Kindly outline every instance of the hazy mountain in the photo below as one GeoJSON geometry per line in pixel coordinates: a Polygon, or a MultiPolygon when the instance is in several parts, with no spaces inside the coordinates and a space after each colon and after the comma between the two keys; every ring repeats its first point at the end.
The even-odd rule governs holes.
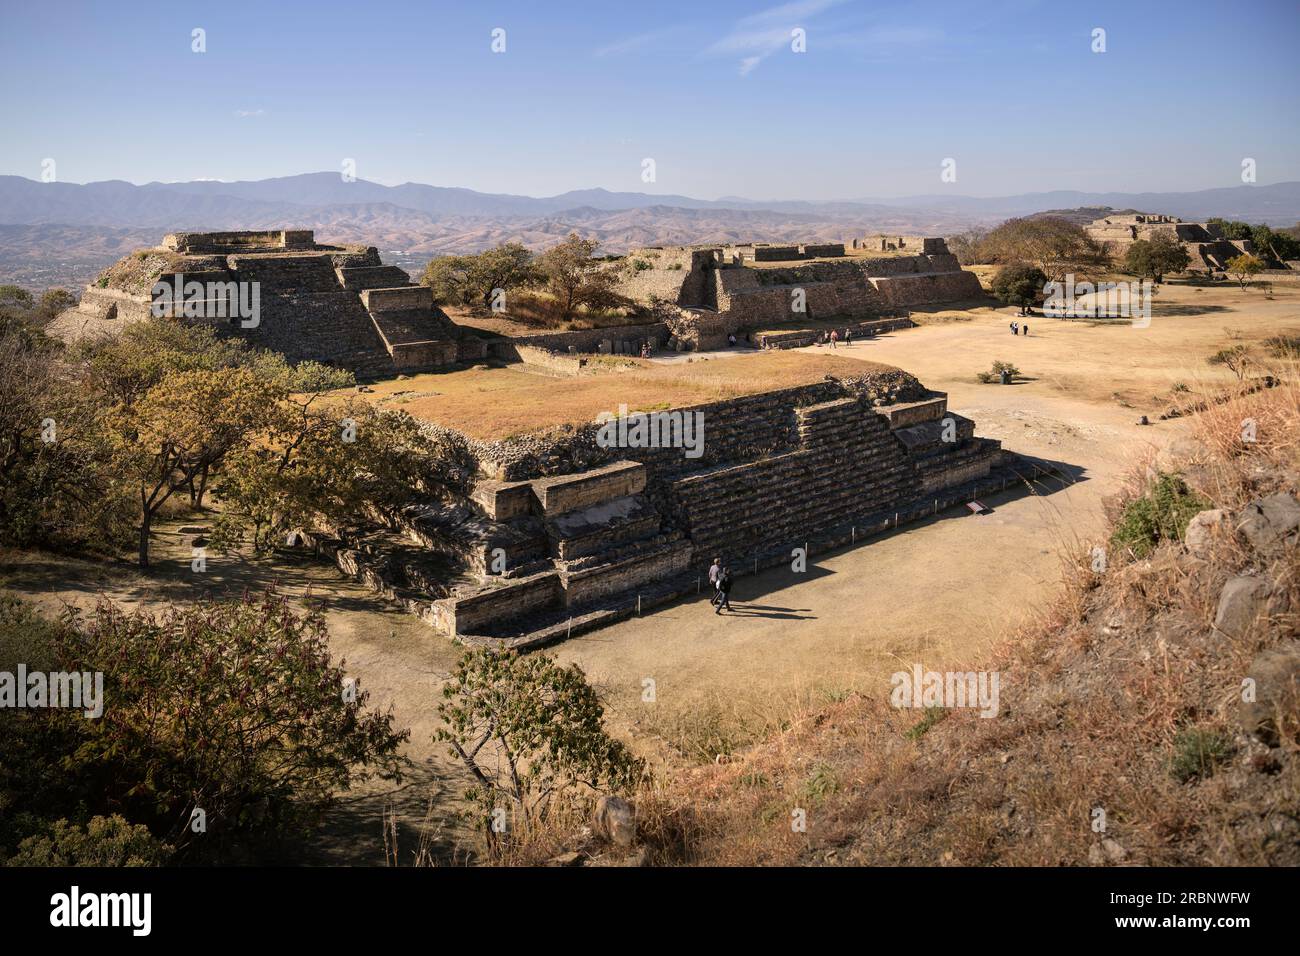
{"type": "Polygon", "coordinates": [[[120,180],[83,184],[39,182],[16,176],[0,176],[0,280],[33,285],[80,285],[131,248],[155,243],[168,231],[288,228],[314,228],[322,240],[365,243],[379,247],[389,261],[417,271],[432,254],[477,251],[508,240],[542,249],[574,230],[601,241],[603,251],[615,253],[639,246],[744,241],[834,241],[879,231],[906,234],[949,235],[977,225],[992,225],[1008,217],[1072,209],[1077,219],[1088,206],[1143,210],[1197,219],[1219,216],[1283,226],[1300,222],[1300,182],[1177,193],[1094,193],[1059,191],[990,198],[930,194],[893,199],[875,198],[841,201],[760,200],[730,197],[712,201],[680,196],[588,189],[540,198],[411,183],[391,187],[363,180],[345,182],[338,173],[324,172],[254,181],[131,184],[120,180]]]}
{"type": "Polygon", "coordinates": [[[1288,226],[1300,220],[1300,182],[1173,193],[1090,193],[1066,190],[989,198],[929,194],[892,199],[865,199],[841,201],[755,200],[733,197],[712,201],[674,195],[582,190],[541,198],[477,192],[473,190],[411,183],[390,187],[362,180],[345,182],[339,174],[323,172],[255,181],[129,184],[120,180],[87,184],[41,183],[20,177],[0,176],[0,222],[11,224],[60,223],[87,225],[180,227],[206,222],[216,225],[258,218],[305,222],[325,207],[365,208],[376,204],[428,214],[433,217],[464,216],[491,218],[537,217],[582,208],[609,211],[637,209],[756,210],[810,216],[822,221],[897,216],[923,211],[938,219],[946,216],[986,222],[1056,208],[1103,206],[1152,210],[1191,219],[1221,216],[1288,226]]]}

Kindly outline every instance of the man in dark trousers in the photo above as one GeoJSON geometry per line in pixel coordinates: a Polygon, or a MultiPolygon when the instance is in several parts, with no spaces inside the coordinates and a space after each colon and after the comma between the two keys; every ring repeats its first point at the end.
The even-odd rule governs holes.
{"type": "Polygon", "coordinates": [[[709,578],[711,589],[710,604],[716,607],[721,599],[721,594],[718,588],[718,580],[722,573],[722,568],[720,556],[715,556],[712,564],[709,569],[709,578]]]}
{"type": "Polygon", "coordinates": [[[730,611],[729,598],[729,592],[732,586],[732,578],[730,570],[724,567],[722,569],[717,582],[717,592],[720,597],[719,603],[715,608],[715,614],[720,614],[723,609],[730,611]]]}

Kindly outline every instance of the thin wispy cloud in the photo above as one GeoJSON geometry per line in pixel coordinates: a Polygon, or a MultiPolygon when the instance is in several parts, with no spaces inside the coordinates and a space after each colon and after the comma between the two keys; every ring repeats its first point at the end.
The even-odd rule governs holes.
{"type": "Polygon", "coordinates": [[[266,110],[262,109],[258,109],[254,110],[238,110],[234,111],[234,115],[238,118],[245,118],[262,116],[266,114],[266,110]]]}
{"type": "Polygon", "coordinates": [[[771,55],[790,45],[793,30],[798,27],[806,28],[809,22],[819,14],[844,2],[844,0],[797,0],[743,17],[734,24],[729,33],[710,45],[704,52],[708,55],[741,55],[738,66],[739,75],[747,76],[771,55]]]}
{"type": "Polygon", "coordinates": [[[652,48],[667,39],[681,34],[681,27],[671,27],[635,35],[612,43],[595,50],[594,55],[601,58],[622,55],[652,48]]]}

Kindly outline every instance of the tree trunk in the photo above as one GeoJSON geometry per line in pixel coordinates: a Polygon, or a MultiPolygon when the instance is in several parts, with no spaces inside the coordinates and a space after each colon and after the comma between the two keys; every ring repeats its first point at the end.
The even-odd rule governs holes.
{"type": "Polygon", "coordinates": [[[143,514],[140,532],[139,545],[139,565],[144,568],[149,568],[149,543],[152,514],[146,510],[143,514]]]}
{"type": "Polygon", "coordinates": [[[193,502],[197,508],[201,509],[203,505],[203,501],[209,476],[209,469],[205,465],[199,476],[199,483],[196,496],[193,502]]]}

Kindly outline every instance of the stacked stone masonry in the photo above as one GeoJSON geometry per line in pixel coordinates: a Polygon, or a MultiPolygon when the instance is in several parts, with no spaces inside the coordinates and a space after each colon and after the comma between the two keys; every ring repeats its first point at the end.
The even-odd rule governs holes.
{"type": "Polygon", "coordinates": [[[428,289],[412,284],[404,270],[383,264],[374,248],[319,245],[310,230],[278,230],[261,232],[177,233],[167,235],[158,249],[135,254],[140,263],[156,257],[165,264],[130,291],[108,285],[116,266],[85,290],[77,307],[59,316],[51,326],[52,333],[67,339],[115,334],[127,323],[148,319],[154,305],[153,282],[197,284],[217,292],[204,295],[200,318],[187,318],[181,311],[159,311],[189,321],[201,321],[283,354],[291,361],[315,360],[349,369],[364,378],[388,377],[400,372],[431,370],[486,358],[487,342],[456,326],[434,305],[428,289]],[[236,290],[249,299],[256,288],[258,311],[255,322],[234,314],[232,302],[236,290]]]}
{"type": "Polygon", "coordinates": [[[944,394],[929,392],[906,376],[886,394],[864,383],[833,380],[672,411],[704,417],[704,453],[692,459],[680,448],[602,448],[596,424],[551,445],[546,460],[588,461],[580,470],[549,474],[532,457],[510,457],[510,442],[476,448],[481,477],[462,506],[429,508],[413,516],[406,526],[414,539],[456,553],[481,581],[420,607],[420,615],[459,640],[499,647],[530,647],[589,629],[695,590],[711,556],[720,555],[741,574],[789,559],[792,547],[823,548],[861,538],[1015,480],[998,442],[975,437],[973,421],[948,411],[944,394]]]}

